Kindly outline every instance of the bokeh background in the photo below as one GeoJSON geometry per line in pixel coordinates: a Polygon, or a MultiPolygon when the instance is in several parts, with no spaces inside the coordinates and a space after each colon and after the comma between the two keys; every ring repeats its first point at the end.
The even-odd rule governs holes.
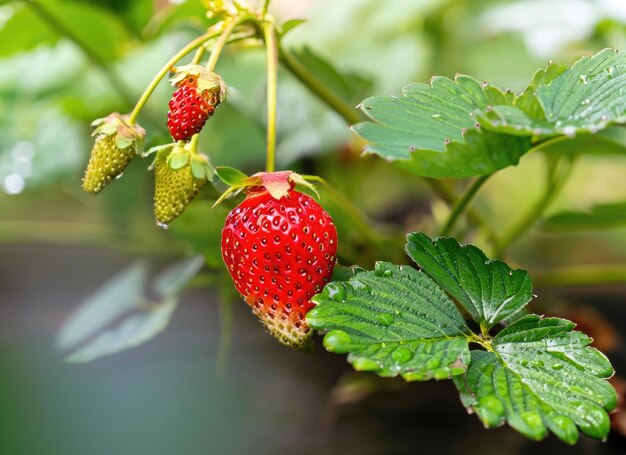
{"type": "MultiPolygon", "coordinates": [[[[311,356],[291,351],[269,337],[228,285],[219,255],[219,232],[228,206],[210,211],[218,191],[207,187],[186,213],[166,231],[155,226],[151,207],[152,183],[148,160],[135,159],[121,178],[96,197],[81,192],[80,183],[91,145],[89,122],[113,111],[127,112],[153,75],[169,57],[208,26],[200,1],[122,0],[75,1],[36,0],[0,3],[0,454],[17,454],[387,454],[438,453],[523,454],[530,453],[625,454],[626,418],[616,415],[616,429],[605,443],[582,438],[575,448],[567,448],[552,437],[541,443],[529,442],[507,427],[488,431],[462,408],[451,382],[411,383],[354,373],[344,358],[317,349],[311,356]],[[204,262],[204,268],[175,300],[164,298],[162,269],[173,280],[204,262]],[[87,363],[64,363],[71,350],[80,361],[118,350],[122,351],[87,363]],[[72,346],[71,339],[81,339],[81,347],[72,346]]],[[[396,93],[408,83],[461,72],[515,91],[525,88],[535,70],[551,60],[566,63],[609,46],[626,50],[626,3],[622,0],[306,0],[274,0],[271,10],[279,19],[309,19],[286,36],[283,44],[354,106],[367,95],[396,93]]],[[[397,238],[414,229],[432,233],[448,210],[426,182],[374,158],[359,158],[359,145],[344,121],[283,70],[279,96],[278,165],[324,176],[363,211],[370,229],[358,229],[327,199],[340,230],[342,263],[369,266],[377,259],[403,261],[397,238]]],[[[563,266],[626,265],[626,228],[610,222],[605,230],[549,232],[538,226],[517,242],[507,260],[530,271],[537,284],[536,311],[567,316],[595,338],[598,346],[610,355],[619,375],[626,375],[622,328],[626,322],[626,274],[585,286],[542,273],[563,266]]],[[[264,54],[253,45],[227,49],[217,68],[231,87],[231,97],[206,126],[199,144],[215,164],[234,166],[252,174],[264,166],[264,54]]],[[[626,201],[626,139],[619,129],[611,146],[592,144],[578,156],[573,175],[547,213],[626,201]]],[[[543,157],[527,155],[518,166],[504,170],[486,184],[476,203],[496,230],[518,217],[544,187],[543,157]]],[[[148,131],[148,146],[168,142],[165,109],[172,89],[164,80],[139,118],[148,131]]],[[[445,182],[460,190],[466,182],[445,182]]]]}

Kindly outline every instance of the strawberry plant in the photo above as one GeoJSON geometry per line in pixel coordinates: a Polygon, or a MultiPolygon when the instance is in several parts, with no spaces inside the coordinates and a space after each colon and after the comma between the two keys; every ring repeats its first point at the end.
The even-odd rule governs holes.
{"type": "MultiPolygon", "coordinates": [[[[193,255],[174,264],[151,281],[144,263],[132,266],[99,291],[62,329],[58,342],[70,362],[87,362],[145,342],[166,327],[183,293],[194,288],[218,288],[221,301],[247,305],[271,335],[286,346],[310,352],[318,343],[331,353],[343,355],[356,371],[407,381],[451,380],[463,406],[489,429],[506,424],[530,439],[542,440],[551,433],[566,444],[576,444],[581,434],[594,439],[606,439],[611,425],[609,414],[617,405],[617,393],[609,381],[614,367],[574,322],[535,308],[532,281],[578,283],[591,276],[590,283],[626,283],[626,271],[620,264],[586,275],[577,270],[561,275],[524,270],[530,256],[542,254],[541,248],[513,255],[513,248],[533,228],[549,233],[625,226],[624,201],[606,202],[582,211],[574,207],[545,216],[583,156],[598,150],[624,155],[626,114],[626,52],[608,48],[566,65],[553,62],[537,70],[525,87],[514,91],[464,74],[395,86],[393,96],[360,75],[341,71],[313,50],[288,44],[303,21],[280,21],[269,12],[270,1],[203,0],[190,16],[203,20],[201,32],[163,62],[131,107],[94,121],[93,146],[81,186],[94,195],[122,181],[144,178],[127,173],[141,159],[154,181],[153,219],[169,236],[152,249],[166,248],[170,238],[180,240],[193,255]],[[542,186],[528,184],[530,208],[509,207],[506,216],[495,217],[479,199],[485,188],[503,184],[504,173],[534,157],[546,179],[542,186]],[[408,182],[417,182],[433,194],[429,209],[412,218],[387,213],[371,220],[372,205],[394,210],[394,195],[412,191],[408,182]],[[251,66],[247,50],[262,51],[264,74],[251,83],[240,78],[251,66]],[[216,153],[228,135],[252,141],[253,158],[236,148],[216,153]],[[340,151],[335,155],[299,160],[285,157],[290,148],[305,157],[308,147],[340,151]],[[305,88],[291,104],[279,102],[292,83],[305,88]],[[369,171],[377,165],[384,185],[368,189],[369,171]],[[160,83],[169,76],[172,87],[159,100],[160,83]],[[340,140],[326,133],[340,122],[340,140]],[[300,115],[308,128],[290,128],[300,115]],[[316,108],[331,116],[313,120],[316,108]],[[363,161],[372,167],[354,171],[363,161]]],[[[115,73],[107,72],[105,50],[86,52],[104,69],[113,87],[120,85],[115,73]]],[[[67,35],[82,44],[82,33],[67,35]]],[[[26,1],[43,19],[50,17],[26,1]]],[[[408,212],[416,207],[400,206],[397,211],[408,212]]]]}

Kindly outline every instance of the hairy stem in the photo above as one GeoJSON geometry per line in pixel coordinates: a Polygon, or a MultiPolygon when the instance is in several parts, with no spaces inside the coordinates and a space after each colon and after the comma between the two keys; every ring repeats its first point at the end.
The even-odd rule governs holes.
{"type": "Polygon", "coordinates": [[[351,125],[359,122],[364,119],[358,110],[348,104],[321,81],[318,79],[299,62],[286,50],[279,45],[279,57],[281,64],[313,93],[338,114],[345,119],[346,122],[351,125]]]}
{"type": "Polygon", "coordinates": [[[168,60],[154,77],[144,91],[134,108],[129,117],[129,121],[131,124],[135,122],[141,110],[163,77],[169,72],[173,65],[193,50],[197,48],[209,40],[218,36],[218,32],[210,31],[200,36],[189,43],[168,60]]]}
{"type": "Polygon", "coordinates": [[[125,83],[121,80],[107,62],[103,59],[93,50],[89,44],[84,41],[62,22],[49,11],[42,2],[31,0],[24,0],[27,5],[44,21],[59,34],[67,38],[76,44],[90,61],[101,70],[103,74],[107,77],[112,86],[119,94],[127,105],[130,107],[132,104],[133,97],[125,83]]]}
{"type": "Polygon", "coordinates": [[[504,233],[494,251],[494,257],[502,257],[510,245],[516,241],[534,225],[557,195],[562,188],[573,167],[572,160],[562,161],[560,157],[551,161],[547,156],[549,160],[548,167],[546,174],[546,187],[544,193],[524,215],[504,233]]]}
{"type": "Polygon", "coordinates": [[[263,31],[266,49],[267,71],[267,145],[266,172],[274,172],[275,168],[276,138],[277,118],[277,85],[278,63],[278,50],[274,27],[273,23],[267,21],[263,23],[263,31]]]}
{"type": "MultiPolygon", "coordinates": [[[[447,204],[452,206],[457,203],[459,199],[458,195],[447,185],[439,180],[429,178],[425,178],[424,180],[434,193],[447,204]]],[[[467,210],[467,220],[474,226],[481,229],[490,239],[493,248],[496,248],[497,239],[496,239],[492,229],[480,213],[470,207],[467,210]]]]}
{"type": "Polygon", "coordinates": [[[467,208],[479,190],[492,174],[487,174],[489,175],[482,176],[476,179],[468,188],[460,199],[458,199],[452,208],[451,212],[442,230],[441,235],[446,236],[450,235],[452,233],[457,221],[467,208]]]}

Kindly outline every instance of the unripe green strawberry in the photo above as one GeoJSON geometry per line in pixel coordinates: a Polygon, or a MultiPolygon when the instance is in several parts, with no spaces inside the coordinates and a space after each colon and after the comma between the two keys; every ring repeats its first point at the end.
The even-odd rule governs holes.
{"type": "Polygon", "coordinates": [[[247,198],[227,216],[222,234],[222,256],[237,289],[271,334],[283,344],[301,349],[308,349],[312,332],[305,319],[306,313],[314,306],[310,298],[321,291],[330,278],[334,268],[337,245],[337,234],[332,218],[314,199],[293,189],[296,174],[290,172],[259,173],[250,178],[246,188],[247,198]]]}
{"type": "Polygon", "coordinates": [[[83,180],[82,186],[85,191],[97,194],[111,181],[122,173],[133,157],[140,153],[146,131],[138,125],[129,123],[127,115],[121,115],[116,112],[106,117],[93,122],[91,126],[97,126],[92,135],[96,137],[95,141],[83,180]]]}
{"type": "Polygon", "coordinates": [[[177,141],[187,141],[195,134],[200,132],[206,122],[225,98],[227,90],[227,86],[220,76],[207,70],[202,66],[192,64],[179,67],[176,74],[171,78],[171,82],[177,89],[173,94],[169,103],[168,120],[167,125],[173,139],[177,141]]]}
{"type": "Polygon", "coordinates": [[[204,185],[211,174],[208,163],[208,159],[204,156],[187,150],[183,147],[176,145],[171,148],[159,151],[152,166],[155,173],[154,206],[154,211],[157,223],[164,228],[172,221],[181,214],[204,185]]]}

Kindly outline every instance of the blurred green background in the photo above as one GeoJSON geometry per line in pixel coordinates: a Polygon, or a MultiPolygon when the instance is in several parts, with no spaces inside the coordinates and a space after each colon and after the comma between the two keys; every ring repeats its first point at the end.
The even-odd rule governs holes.
{"type": "MultiPolygon", "coordinates": [[[[584,438],[572,449],[552,439],[533,444],[507,428],[485,431],[475,417],[467,417],[450,382],[410,384],[353,373],[344,358],[318,351],[309,356],[284,348],[268,336],[225,281],[219,254],[219,233],[228,207],[209,210],[218,191],[208,187],[167,232],[155,226],[151,207],[152,185],[149,160],[134,160],[121,178],[96,197],[81,192],[80,183],[91,145],[89,122],[113,111],[127,112],[163,62],[208,26],[200,0],[68,1],[0,2],[0,391],[0,454],[382,454],[439,453],[523,454],[527,453],[624,454],[626,443],[618,430],[604,443],[584,438]],[[193,290],[183,295],[167,329],[148,344],[85,364],[64,364],[57,334],[76,308],[107,280],[140,259],[154,272],[195,253],[203,255],[206,266],[193,283],[193,290]]],[[[341,0],[275,0],[270,10],[280,19],[305,18],[309,21],[289,33],[282,44],[354,106],[368,95],[398,93],[405,84],[460,72],[519,92],[537,69],[551,60],[567,63],[606,47],[626,48],[626,3],[622,0],[341,0]]],[[[322,201],[338,221],[341,263],[369,267],[376,259],[403,261],[402,234],[415,229],[433,233],[448,211],[426,182],[373,157],[359,158],[359,144],[345,123],[287,72],[281,72],[279,92],[278,166],[321,175],[362,210],[380,242],[373,245],[370,231],[355,228],[333,199],[322,194],[322,201]]],[[[529,270],[538,284],[538,311],[562,312],[601,339],[620,375],[626,373],[626,359],[619,335],[626,320],[626,276],[610,285],[555,286],[541,278],[547,268],[626,263],[626,227],[592,231],[553,232],[535,228],[518,241],[507,260],[529,270]]],[[[235,45],[226,51],[217,68],[232,89],[229,98],[201,134],[200,147],[216,165],[236,166],[251,174],[264,163],[265,70],[263,49],[235,45]]],[[[626,148],[589,144],[578,157],[572,176],[548,213],[626,201],[626,148]]],[[[490,179],[475,203],[496,231],[518,217],[544,187],[543,156],[534,153],[490,179]]],[[[165,110],[172,88],[163,80],[140,117],[150,146],[168,142],[165,110]]],[[[104,317],[101,330],[118,326],[128,316],[121,310],[104,317]]],[[[461,189],[466,182],[449,181],[450,187],[461,189]]],[[[124,284],[141,288],[145,279],[124,284]]],[[[158,289],[147,294],[158,301],[158,289]]],[[[467,241],[484,242],[468,234],[467,241]]]]}

